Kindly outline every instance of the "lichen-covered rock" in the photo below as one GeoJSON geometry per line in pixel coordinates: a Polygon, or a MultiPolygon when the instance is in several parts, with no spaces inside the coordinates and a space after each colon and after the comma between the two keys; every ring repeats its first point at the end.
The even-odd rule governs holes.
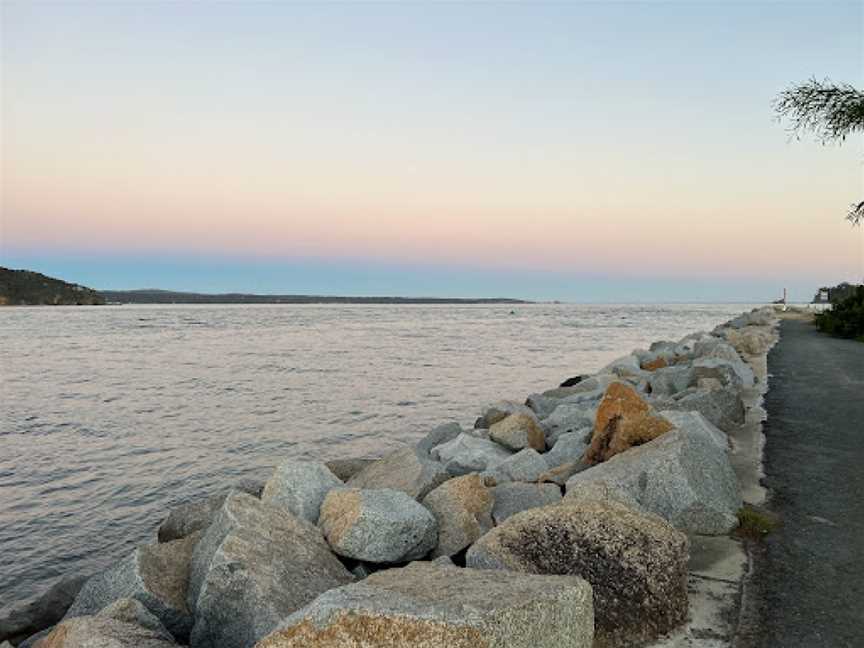
{"type": "Polygon", "coordinates": [[[503,400],[494,403],[484,408],[480,416],[475,423],[475,428],[486,429],[514,413],[522,414],[533,417],[536,417],[535,413],[527,406],[513,401],[503,400]]]}
{"type": "Polygon", "coordinates": [[[348,488],[330,491],[321,508],[319,523],[332,550],[341,556],[373,563],[395,563],[413,560],[423,557],[435,547],[437,539],[437,523],[432,513],[405,493],[391,489],[365,490],[348,488]]]}
{"type": "Polygon", "coordinates": [[[352,477],[377,460],[373,458],[355,457],[350,458],[332,460],[325,462],[325,466],[338,478],[343,482],[347,482],[352,477]]]}
{"type": "Polygon", "coordinates": [[[327,493],[334,488],[343,487],[344,483],[323,464],[318,462],[293,460],[289,459],[284,461],[277,466],[271,478],[267,481],[261,499],[266,502],[284,508],[289,512],[314,524],[318,518],[320,507],[327,493]]]}
{"type": "Polygon", "coordinates": [[[451,556],[464,549],[474,542],[493,526],[492,516],[493,498],[492,493],[479,475],[473,474],[451,479],[432,491],[423,499],[422,504],[433,513],[437,522],[438,532],[438,541],[431,557],[451,556]]]}
{"type": "Polygon", "coordinates": [[[553,483],[535,484],[516,482],[500,484],[494,488],[494,505],[492,511],[492,516],[495,524],[498,525],[511,516],[522,511],[558,503],[563,499],[560,487],[553,483]]]}
{"type": "Polygon", "coordinates": [[[431,457],[441,462],[449,475],[457,476],[486,470],[495,466],[511,456],[513,452],[494,442],[468,434],[462,433],[456,439],[432,448],[431,457]]]}
{"type": "Polygon", "coordinates": [[[52,626],[61,620],[87,580],[87,576],[66,576],[53,583],[44,593],[26,604],[8,609],[7,613],[0,617],[0,641],[9,639],[17,642],[52,626]]]}
{"type": "Polygon", "coordinates": [[[351,582],[353,577],[332,553],[318,528],[280,508],[241,493],[231,493],[194,550],[187,599],[196,616],[190,643],[193,648],[247,648],[271,631],[285,617],[310,602],[323,591],[351,582]]]}
{"type": "Polygon", "coordinates": [[[94,615],[79,616],[65,620],[58,625],[49,633],[34,643],[34,648],[170,648],[177,645],[173,640],[171,635],[162,625],[139,601],[131,599],[120,599],[94,615]]]}
{"type": "Polygon", "coordinates": [[[629,450],[572,477],[567,482],[567,493],[591,482],[604,482],[614,489],[628,493],[646,510],[663,518],[677,528],[687,532],[708,535],[724,534],[737,526],[737,512],[742,503],[737,479],[726,452],[706,435],[676,429],[640,446],[629,450]]]}
{"type": "Polygon", "coordinates": [[[278,630],[259,643],[257,648],[527,648],[588,648],[592,647],[593,623],[591,588],[584,580],[570,576],[540,576],[522,575],[516,579],[509,573],[466,569],[421,563],[414,563],[404,568],[378,572],[362,582],[327,592],[310,605],[284,621],[278,630]]]}
{"type": "Polygon", "coordinates": [[[187,642],[193,622],[192,613],[187,604],[187,595],[192,555],[201,533],[197,532],[187,537],[169,542],[141,546],[126,558],[107,570],[96,575],[87,581],[66,614],[65,619],[79,616],[94,615],[113,602],[126,598],[138,600],[156,617],[179,642],[187,642]]]}
{"type": "Polygon", "coordinates": [[[554,446],[543,457],[550,469],[554,468],[563,464],[580,461],[588,448],[592,433],[592,427],[584,427],[576,431],[563,434],[559,436],[554,446]]]}
{"type": "Polygon", "coordinates": [[[532,448],[526,448],[502,461],[483,473],[483,477],[490,477],[497,484],[514,481],[525,482],[536,482],[542,474],[548,471],[548,466],[542,455],[532,448]]]}
{"type": "Polygon", "coordinates": [[[545,434],[535,417],[517,413],[510,415],[489,427],[490,439],[512,450],[518,451],[528,447],[541,452],[545,449],[545,434]]]}
{"type": "Polygon", "coordinates": [[[590,464],[606,461],[612,457],[633,447],[652,440],[672,429],[672,424],[654,412],[652,407],[640,397],[633,388],[621,383],[613,383],[608,387],[597,413],[591,443],[585,457],[590,464]]]}
{"type": "Polygon", "coordinates": [[[409,446],[395,451],[374,462],[352,477],[347,483],[349,487],[365,489],[391,489],[401,491],[418,500],[422,499],[429,492],[451,477],[444,465],[430,458],[424,451],[409,446]]]}
{"type": "Polygon", "coordinates": [[[688,607],[687,586],[688,540],[684,535],[656,516],[641,514],[613,501],[562,504],[533,509],[514,515],[484,536],[467,551],[466,566],[484,569],[501,569],[536,574],[562,574],[580,576],[592,585],[595,611],[595,646],[610,647],[639,645],[671,630],[686,620],[688,607]]]}

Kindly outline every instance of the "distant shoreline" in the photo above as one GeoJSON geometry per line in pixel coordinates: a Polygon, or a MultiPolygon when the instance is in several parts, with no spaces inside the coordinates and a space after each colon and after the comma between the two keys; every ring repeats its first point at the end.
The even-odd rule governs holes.
{"type": "Polygon", "coordinates": [[[425,297],[348,296],[298,295],[268,295],[236,293],[213,294],[146,289],[125,291],[98,291],[108,304],[396,304],[440,304],[449,305],[502,304],[530,304],[534,302],[508,298],[447,298],[425,297]]]}

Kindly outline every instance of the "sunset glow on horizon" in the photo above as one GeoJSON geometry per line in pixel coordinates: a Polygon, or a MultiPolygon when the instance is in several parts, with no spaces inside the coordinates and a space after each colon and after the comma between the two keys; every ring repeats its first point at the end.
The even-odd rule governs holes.
{"type": "Polygon", "coordinates": [[[837,146],[794,140],[772,116],[771,99],[784,87],[813,76],[862,85],[862,7],[860,3],[450,5],[446,4],[84,3],[7,3],[2,4],[2,174],[0,266],[24,266],[102,288],[156,287],[177,289],[461,295],[465,292],[573,301],[599,299],[601,293],[584,289],[589,278],[609,287],[608,301],[631,298],[619,285],[644,281],[644,299],[770,299],[784,286],[804,300],[820,285],[861,278],[862,234],[842,219],[848,204],[862,199],[862,138],[837,146]],[[237,275],[234,282],[215,280],[227,263],[237,275]],[[190,285],[194,265],[213,280],[190,285]]]}

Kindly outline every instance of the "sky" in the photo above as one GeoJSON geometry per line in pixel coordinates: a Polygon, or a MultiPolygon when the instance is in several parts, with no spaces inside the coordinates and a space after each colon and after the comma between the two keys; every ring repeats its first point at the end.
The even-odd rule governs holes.
{"type": "Polygon", "coordinates": [[[163,288],[180,290],[366,295],[499,296],[568,301],[762,301],[778,298],[785,286],[793,299],[809,299],[818,287],[864,275],[864,234],[842,219],[850,203],[864,198],[864,143],[859,135],[838,146],[793,137],[772,115],[771,98],[795,82],[824,77],[864,86],[864,10],[860,2],[349,3],[229,2],[4,2],[0,3],[0,266],[28,268],[101,289],[163,288]]]}

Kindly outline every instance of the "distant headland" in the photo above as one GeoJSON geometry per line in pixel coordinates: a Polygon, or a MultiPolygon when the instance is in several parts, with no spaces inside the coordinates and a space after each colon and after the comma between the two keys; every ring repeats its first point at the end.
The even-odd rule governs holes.
{"type": "Polygon", "coordinates": [[[27,270],[14,270],[0,267],[0,305],[89,305],[116,304],[438,304],[468,305],[473,304],[529,304],[529,301],[506,298],[462,298],[366,296],[285,295],[233,293],[214,294],[148,289],[121,291],[99,291],[27,270]]]}

